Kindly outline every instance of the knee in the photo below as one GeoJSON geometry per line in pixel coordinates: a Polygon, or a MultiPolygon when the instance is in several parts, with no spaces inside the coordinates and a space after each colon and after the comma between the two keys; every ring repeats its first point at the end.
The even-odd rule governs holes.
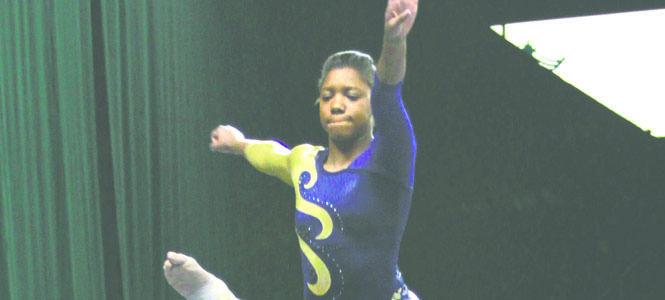
{"type": "Polygon", "coordinates": [[[419,300],[419,298],[413,291],[409,290],[408,295],[408,299],[411,300],[419,300]]]}

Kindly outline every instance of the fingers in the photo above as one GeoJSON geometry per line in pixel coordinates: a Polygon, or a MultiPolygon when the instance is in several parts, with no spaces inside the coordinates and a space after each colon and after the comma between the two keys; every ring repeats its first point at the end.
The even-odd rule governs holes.
{"type": "Polygon", "coordinates": [[[218,140],[224,134],[231,131],[234,128],[229,125],[219,125],[219,126],[212,130],[210,134],[211,138],[211,140],[218,140]]]}
{"type": "Polygon", "coordinates": [[[219,125],[219,126],[212,130],[210,134],[211,138],[211,140],[215,140],[219,138],[219,133],[220,131],[223,127],[223,125],[219,125]]]}
{"type": "Polygon", "coordinates": [[[391,12],[393,13],[393,18],[389,21],[391,22],[391,26],[396,26],[402,23],[407,20],[409,16],[411,16],[412,12],[408,9],[407,9],[398,15],[396,11],[391,12]]]}
{"type": "Polygon", "coordinates": [[[418,0],[390,0],[386,9],[385,20],[385,26],[391,36],[394,34],[406,36],[410,30],[412,26],[416,16],[418,8],[418,0]]]}
{"type": "Polygon", "coordinates": [[[211,151],[216,151],[216,143],[218,143],[221,137],[220,138],[221,131],[224,127],[224,125],[219,125],[219,126],[212,130],[210,134],[210,142],[209,147],[211,151]]]}
{"type": "Polygon", "coordinates": [[[245,139],[244,135],[237,129],[230,125],[220,125],[210,133],[210,138],[209,149],[214,152],[240,154],[238,147],[242,147],[242,145],[239,146],[245,139]]]}
{"type": "Polygon", "coordinates": [[[215,143],[218,141],[219,137],[215,134],[211,134],[209,148],[210,146],[211,150],[213,150],[215,143]]]}

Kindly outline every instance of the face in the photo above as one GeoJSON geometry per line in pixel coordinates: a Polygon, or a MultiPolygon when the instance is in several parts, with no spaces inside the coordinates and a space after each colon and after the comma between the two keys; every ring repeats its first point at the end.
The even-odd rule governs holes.
{"type": "Polygon", "coordinates": [[[331,70],[327,75],[320,92],[319,105],[320,121],[323,128],[329,135],[330,139],[334,141],[348,142],[364,137],[371,138],[371,118],[372,116],[370,102],[371,94],[371,88],[366,81],[363,80],[356,69],[345,67],[331,70]]]}

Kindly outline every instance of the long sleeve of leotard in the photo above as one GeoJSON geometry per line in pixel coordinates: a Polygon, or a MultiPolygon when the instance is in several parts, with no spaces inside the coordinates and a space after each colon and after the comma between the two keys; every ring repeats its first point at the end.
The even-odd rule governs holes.
{"type": "Polygon", "coordinates": [[[277,142],[273,141],[253,141],[245,148],[244,153],[245,157],[253,167],[266,174],[277,177],[286,183],[292,186],[289,167],[289,156],[291,152],[290,150],[277,142]]]}
{"type": "Polygon", "coordinates": [[[403,184],[408,188],[412,188],[413,184],[416,148],[416,144],[412,126],[402,100],[401,93],[402,82],[394,85],[383,84],[375,75],[375,82],[372,88],[372,110],[375,122],[374,133],[374,142],[371,161],[372,167],[403,184]]]}

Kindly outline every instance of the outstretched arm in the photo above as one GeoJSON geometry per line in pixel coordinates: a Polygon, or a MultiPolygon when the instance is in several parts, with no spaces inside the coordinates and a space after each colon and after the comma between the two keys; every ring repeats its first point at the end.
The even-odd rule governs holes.
{"type": "Polygon", "coordinates": [[[234,154],[243,156],[257,169],[262,172],[279,178],[287,184],[291,185],[290,174],[288,163],[288,158],[291,151],[287,148],[275,141],[266,141],[250,139],[246,139],[241,131],[229,125],[220,125],[211,132],[211,138],[210,147],[211,151],[234,154]]]}
{"type": "Polygon", "coordinates": [[[382,51],[377,66],[377,75],[381,82],[388,84],[397,84],[403,80],[406,72],[406,60],[407,36],[412,27],[416,17],[418,6],[418,0],[389,0],[386,9],[384,19],[384,33],[382,51]]]}

